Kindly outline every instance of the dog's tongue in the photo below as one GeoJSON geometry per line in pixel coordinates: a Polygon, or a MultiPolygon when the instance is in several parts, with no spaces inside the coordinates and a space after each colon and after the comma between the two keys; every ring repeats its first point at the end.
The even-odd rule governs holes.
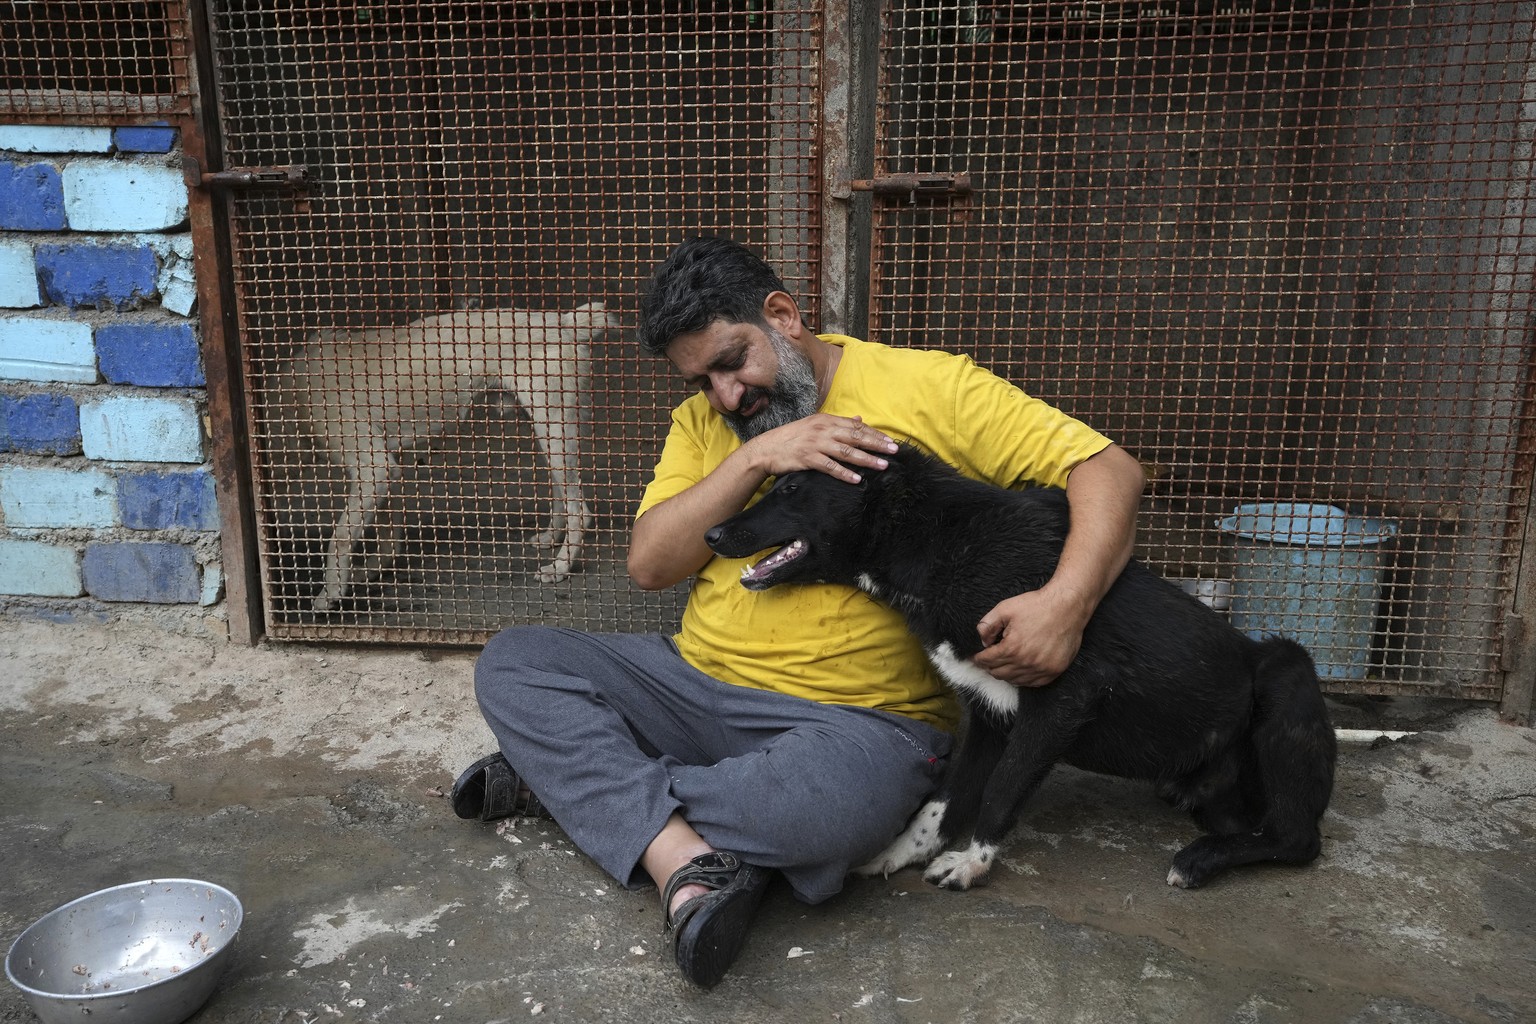
{"type": "Polygon", "coordinates": [[[771,574],[773,570],[801,556],[806,549],[805,542],[797,539],[755,564],[744,567],[741,574],[741,581],[745,584],[756,582],[771,574]]]}

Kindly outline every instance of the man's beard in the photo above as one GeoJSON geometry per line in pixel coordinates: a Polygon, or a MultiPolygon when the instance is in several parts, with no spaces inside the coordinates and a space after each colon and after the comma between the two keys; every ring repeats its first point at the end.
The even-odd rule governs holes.
{"type": "Polygon", "coordinates": [[[722,416],[733,431],[744,442],[768,431],[813,414],[819,405],[820,397],[814,367],[809,358],[796,349],[782,333],[764,326],[778,358],[778,371],[770,388],[748,388],[738,404],[738,408],[749,408],[762,397],[767,396],[767,404],[758,412],[749,417],[733,412],[723,412],[722,416]]]}

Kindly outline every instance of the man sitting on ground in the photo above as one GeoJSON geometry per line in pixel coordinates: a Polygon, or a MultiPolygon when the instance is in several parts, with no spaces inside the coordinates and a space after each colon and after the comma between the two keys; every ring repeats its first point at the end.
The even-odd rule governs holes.
{"type": "Polygon", "coordinates": [[[745,507],[772,477],[811,468],[851,481],[882,469],[897,440],[910,441],[974,476],[1003,486],[1064,485],[1073,522],[1056,574],[1044,587],[1003,601],[976,625],[988,646],[974,660],[979,667],[1018,686],[1046,685],[1071,663],[1096,605],[1130,557],[1143,478],[1138,463],[1109,440],[960,356],[811,333],[777,275],[756,254],[729,240],[699,237],[676,248],[654,274],[641,305],[640,344],[666,359],[699,391],[679,406],[633,527],[628,567],[635,584],[650,591],[695,578],[677,636],[586,633],[546,626],[512,627],[491,640],[476,665],[477,697],[501,750],[466,770],[452,794],[459,815],[487,819],[519,812],[533,792],[577,845],[625,886],[657,883],[680,969],[699,986],[715,985],[739,953],[765,886],[775,871],[806,904],[837,894],[849,869],[870,859],[896,835],[936,783],[948,751],[956,707],[897,613],[850,588],[814,584],[751,592],[737,582],[744,561],[715,557],[702,539],[707,529],[745,507]]]}

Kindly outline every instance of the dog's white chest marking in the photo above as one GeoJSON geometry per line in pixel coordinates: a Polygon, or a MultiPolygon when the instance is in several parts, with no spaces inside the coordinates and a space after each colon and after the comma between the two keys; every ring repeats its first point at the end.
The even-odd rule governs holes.
{"type": "Polygon", "coordinates": [[[889,605],[898,612],[909,614],[921,607],[921,601],[915,596],[891,590],[882,586],[869,573],[861,573],[856,578],[856,585],[871,597],[889,605]]]}
{"type": "Polygon", "coordinates": [[[1018,689],[1010,683],[1000,680],[979,668],[972,662],[959,658],[950,643],[944,642],[928,650],[927,654],[938,672],[952,687],[974,695],[1001,716],[1011,716],[1017,712],[1019,700],[1018,689]]]}
{"type": "MultiPolygon", "coordinates": [[[[958,657],[950,643],[945,642],[927,650],[927,655],[937,671],[952,687],[976,695],[999,715],[1010,716],[1018,710],[1018,692],[1016,687],[991,675],[970,662],[958,657]]],[[[884,587],[867,572],[858,574],[855,581],[859,588],[873,598],[889,605],[899,612],[909,614],[921,607],[920,599],[912,595],[884,587]]]]}

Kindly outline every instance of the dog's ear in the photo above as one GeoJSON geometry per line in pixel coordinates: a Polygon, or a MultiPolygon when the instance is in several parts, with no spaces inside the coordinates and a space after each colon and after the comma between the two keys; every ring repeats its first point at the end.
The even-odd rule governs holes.
{"type": "Polygon", "coordinates": [[[916,450],[905,444],[900,444],[897,452],[887,457],[886,469],[875,471],[860,471],[872,499],[876,497],[897,512],[905,505],[907,496],[911,493],[909,468],[911,456],[916,450]]]}
{"type": "Polygon", "coordinates": [[[949,465],[911,442],[899,442],[897,451],[887,457],[887,468],[877,473],[867,474],[867,478],[876,482],[879,498],[885,506],[887,517],[894,521],[903,519],[908,511],[920,507],[927,508],[932,486],[932,475],[924,471],[930,464],[937,463],[948,469],[949,465]]]}

